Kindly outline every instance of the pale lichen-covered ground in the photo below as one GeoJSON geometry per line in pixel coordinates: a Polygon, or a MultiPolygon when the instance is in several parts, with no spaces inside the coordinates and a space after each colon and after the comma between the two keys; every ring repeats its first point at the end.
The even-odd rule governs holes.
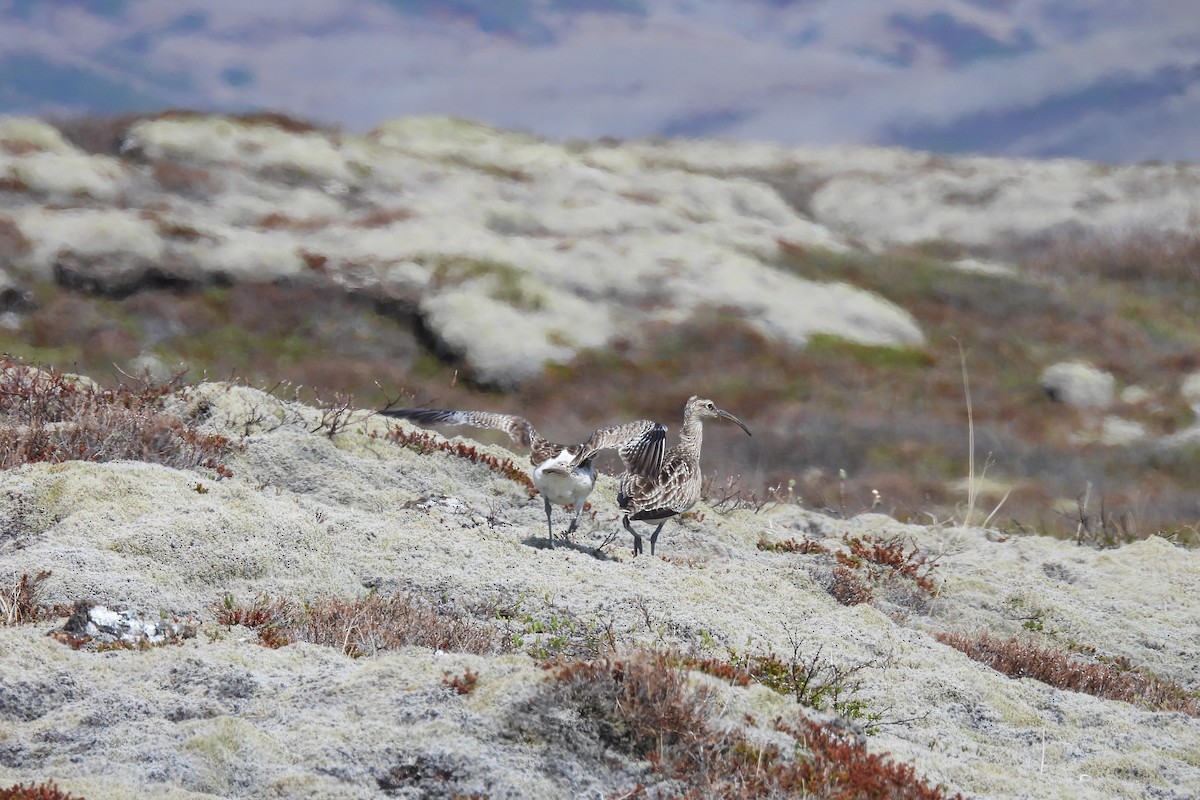
{"type": "MultiPolygon", "coordinates": [[[[316,431],[320,413],[244,387],[212,382],[193,388],[178,409],[245,443],[228,461],[234,478],[132,462],[36,464],[0,473],[0,577],[53,570],[44,599],[55,603],[90,598],[111,606],[192,617],[201,633],[180,646],[98,653],[72,650],[45,635],[50,624],[0,628],[0,785],[48,778],[88,798],[325,797],[428,796],[439,775],[453,775],[452,790],[495,797],[602,797],[653,779],[645,763],[609,758],[559,714],[530,702],[546,676],[524,652],[492,657],[409,649],[352,660],[332,648],[303,644],[268,650],[250,630],[215,625],[211,605],[228,595],[247,601],[262,593],[306,599],[409,588],[475,608],[501,597],[531,619],[568,618],[613,630],[627,643],[789,654],[794,645],[841,665],[862,664],[860,699],[886,723],[868,746],[912,764],[929,781],[972,796],[1015,798],[1190,798],[1200,788],[1200,720],[1004,677],[932,638],[936,631],[1015,633],[1036,619],[1046,645],[1092,647],[1200,692],[1200,555],[1157,537],[1103,552],[1037,536],[1004,538],[979,528],[905,526],[878,514],[838,520],[793,506],[720,513],[701,503],[702,518],[667,524],[656,557],[629,555],[625,535],[599,559],[589,552],[616,528],[613,478],[603,477],[592,497],[597,517],[582,524],[573,546],[545,549],[542,502],[494,471],[439,451],[424,456],[369,435],[387,424],[364,413],[334,438],[316,431]],[[841,606],[823,588],[827,569],[818,557],[759,551],[758,539],[810,538],[835,548],[842,533],[904,536],[937,559],[940,592],[932,603],[841,606]],[[469,668],[479,673],[478,688],[461,697],[441,681],[469,668]]],[[[720,687],[711,713],[729,726],[795,713],[795,704],[760,686],[720,687]]]]}
{"type": "MultiPolygon", "coordinates": [[[[1200,209],[1200,167],[1185,165],[1102,166],[1085,162],[938,157],[896,149],[855,147],[820,149],[719,141],[552,142],[450,118],[406,118],[385,124],[363,137],[212,116],[174,116],[133,123],[117,155],[83,153],[48,124],[28,119],[0,119],[0,187],[5,213],[29,247],[2,270],[20,282],[66,278],[119,294],[151,275],[203,286],[215,281],[301,281],[318,275],[365,296],[405,302],[442,349],[455,355],[483,382],[510,387],[585,350],[635,335],[647,323],[682,320],[704,307],[727,307],[769,336],[799,348],[817,333],[867,344],[920,346],[926,336],[910,313],[872,292],[847,285],[805,279],[779,265],[781,249],[840,252],[953,241],[973,252],[1010,251],[1066,233],[1190,230],[1200,209]]],[[[985,266],[994,274],[1011,275],[1001,264],[985,266]]]]}

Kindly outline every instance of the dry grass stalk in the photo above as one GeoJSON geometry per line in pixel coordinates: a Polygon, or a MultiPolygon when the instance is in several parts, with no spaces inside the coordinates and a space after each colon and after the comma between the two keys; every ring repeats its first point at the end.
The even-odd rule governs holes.
{"type": "Polygon", "coordinates": [[[353,421],[353,416],[355,412],[353,397],[337,393],[331,401],[317,398],[321,412],[321,420],[311,432],[315,433],[320,432],[331,438],[345,431],[353,421]]]}
{"type": "Polygon", "coordinates": [[[11,584],[0,590],[0,625],[11,626],[38,621],[47,616],[47,610],[41,602],[41,584],[52,575],[50,571],[41,571],[32,577],[26,573],[13,577],[11,584]]]}
{"type": "Polygon", "coordinates": [[[758,514],[783,502],[779,493],[780,487],[768,487],[761,496],[757,493],[741,485],[742,477],[738,474],[726,478],[723,485],[719,483],[715,475],[710,474],[704,479],[701,495],[715,512],[728,512],[738,510],[748,510],[758,514]]]}
{"type": "Polygon", "coordinates": [[[968,499],[964,523],[964,527],[970,527],[974,510],[978,496],[978,481],[975,468],[975,431],[973,411],[965,352],[960,341],[956,341],[959,353],[962,379],[965,400],[968,431],[968,475],[967,479],[968,499]]]}

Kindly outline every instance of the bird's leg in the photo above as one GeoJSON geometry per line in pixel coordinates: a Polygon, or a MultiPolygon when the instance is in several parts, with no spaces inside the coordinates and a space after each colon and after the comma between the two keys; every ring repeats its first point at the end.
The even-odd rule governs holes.
{"type": "Polygon", "coordinates": [[[642,552],[642,538],[631,526],[629,518],[627,516],[623,518],[623,525],[632,535],[634,539],[634,544],[633,555],[637,555],[642,552]]]}
{"type": "Polygon", "coordinates": [[[651,555],[654,556],[655,544],[659,534],[664,526],[666,521],[665,520],[659,524],[650,538],[651,548],[651,555]]]}
{"type": "Polygon", "coordinates": [[[584,505],[585,501],[581,500],[575,504],[574,516],[564,536],[566,538],[577,529],[579,521],[584,505]]]}
{"type": "Polygon", "coordinates": [[[552,508],[550,500],[544,497],[545,508],[548,526],[548,533],[549,549],[554,549],[554,545],[552,521],[552,508]]]}

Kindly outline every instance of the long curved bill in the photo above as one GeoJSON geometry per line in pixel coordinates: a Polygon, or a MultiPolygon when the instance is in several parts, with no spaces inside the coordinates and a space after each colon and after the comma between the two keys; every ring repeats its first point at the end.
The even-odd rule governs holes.
{"type": "Polygon", "coordinates": [[[718,415],[735,423],[745,431],[747,435],[752,435],[748,428],[740,419],[728,412],[722,409],[717,409],[718,415]]]}

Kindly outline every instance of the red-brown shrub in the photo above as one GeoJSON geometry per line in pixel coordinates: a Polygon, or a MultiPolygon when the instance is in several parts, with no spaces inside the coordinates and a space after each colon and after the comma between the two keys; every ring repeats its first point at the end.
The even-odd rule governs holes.
{"type": "Polygon", "coordinates": [[[858,572],[845,566],[838,565],[831,571],[829,582],[828,591],[837,601],[843,605],[849,606],[873,602],[874,598],[872,587],[861,578],[858,572]]]}
{"type": "Polygon", "coordinates": [[[536,496],[536,488],[527,473],[520,469],[511,459],[492,456],[471,445],[451,442],[433,433],[417,430],[408,433],[398,426],[392,426],[387,435],[387,440],[417,452],[423,455],[439,451],[480,464],[497,473],[519,484],[526,489],[531,497],[536,496]]]}
{"type": "Polygon", "coordinates": [[[986,633],[974,636],[958,633],[939,633],[936,639],[958,649],[970,657],[1010,677],[1030,677],[1055,687],[1144,706],[1154,710],[1179,711],[1200,718],[1200,700],[1178,685],[1161,679],[1121,661],[1089,663],[1068,653],[1016,638],[1003,639],[986,633]]]}
{"type": "Polygon", "coordinates": [[[508,644],[493,627],[482,625],[453,610],[442,608],[417,595],[399,594],[386,598],[376,594],[354,599],[321,598],[302,605],[280,598],[259,597],[249,606],[237,603],[230,597],[212,607],[219,624],[246,626],[257,630],[263,645],[275,648],[302,641],[336,647],[353,658],[408,646],[419,646],[448,651],[486,654],[508,650],[508,644]]]}
{"type": "Polygon", "coordinates": [[[50,781],[37,784],[16,784],[7,788],[0,788],[0,800],[85,800],[82,796],[70,794],[58,788],[54,781],[50,781]]]}
{"type": "Polygon", "coordinates": [[[7,356],[0,358],[0,469],[36,462],[141,460],[179,468],[202,467],[214,470],[219,477],[232,477],[232,471],[219,460],[232,447],[228,437],[202,432],[166,409],[166,399],[180,389],[181,375],[164,383],[144,382],[137,386],[120,385],[110,389],[100,388],[53,370],[29,367],[7,356]]]}
{"type": "Polygon", "coordinates": [[[918,603],[936,593],[936,585],[932,577],[936,564],[914,546],[907,552],[899,535],[883,540],[868,535],[859,537],[847,534],[842,537],[849,551],[837,551],[835,556],[838,566],[834,568],[829,592],[845,606],[873,601],[875,588],[888,589],[894,596],[905,595],[907,604],[918,603]]]}
{"type": "Polygon", "coordinates": [[[223,188],[223,181],[211,171],[200,167],[189,166],[173,161],[158,161],[153,164],[152,176],[161,188],[168,192],[196,197],[210,197],[219,193],[223,188]]]}
{"type": "Polygon", "coordinates": [[[757,544],[757,549],[768,552],[810,554],[828,554],[828,549],[818,541],[806,539],[798,542],[794,539],[789,539],[775,542],[771,542],[762,537],[757,544]]]}
{"type": "Polygon", "coordinates": [[[0,264],[9,264],[14,257],[27,253],[30,247],[30,242],[14,221],[6,215],[0,215],[0,264]]]}
{"type": "Polygon", "coordinates": [[[442,683],[451,688],[461,695],[470,694],[476,687],[478,680],[478,674],[469,668],[461,675],[453,675],[449,672],[445,673],[442,683]]]}
{"type": "MultiPolygon", "coordinates": [[[[574,707],[583,718],[600,725],[600,736],[607,745],[646,759],[655,773],[683,785],[673,798],[747,800],[764,797],[802,797],[823,800],[855,800],[872,797],[881,800],[943,800],[945,793],[921,780],[910,766],[867,751],[862,741],[843,728],[799,717],[795,722],[776,721],[774,728],[792,741],[789,747],[754,742],[739,730],[717,729],[710,720],[712,692],[708,687],[690,685],[676,655],[636,650],[622,657],[551,665],[550,701],[574,707]]],[[[660,797],[640,784],[621,798],[660,797]]]]}

